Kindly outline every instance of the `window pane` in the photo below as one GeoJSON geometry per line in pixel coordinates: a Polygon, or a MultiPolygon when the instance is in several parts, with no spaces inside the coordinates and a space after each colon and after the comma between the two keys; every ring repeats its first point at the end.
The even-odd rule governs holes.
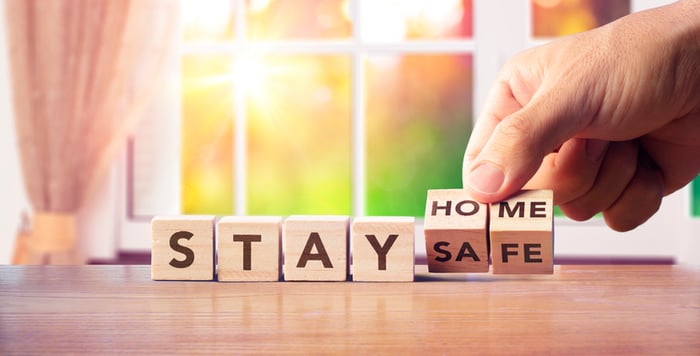
{"type": "Polygon", "coordinates": [[[183,38],[187,41],[213,41],[231,39],[233,38],[234,19],[234,9],[233,0],[181,0],[181,15],[183,26],[183,38]]]}
{"type": "Polygon", "coordinates": [[[692,183],[691,192],[692,190],[692,216],[695,217],[700,217],[700,174],[692,183]]]}
{"type": "Polygon", "coordinates": [[[352,32],[352,28],[348,14],[348,0],[296,0],[292,1],[286,0],[248,0],[248,10],[249,38],[256,39],[308,39],[349,38],[352,32]]]}
{"type": "Polygon", "coordinates": [[[232,109],[231,58],[226,56],[184,56],[183,61],[183,106],[182,141],[182,196],[183,212],[189,214],[231,214],[233,210],[233,144],[232,109]]]}
{"type": "Polygon", "coordinates": [[[367,85],[366,101],[367,105],[367,214],[372,215],[394,215],[423,216],[427,189],[458,188],[462,186],[461,177],[462,160],[470,131],[472,115],[472,55],[408,55],[404,56],[378,55],[368,58],[366,63],[367,85]]]}
{"type": "Polygon", "coordinates": [[[532,4],[533,24],[533,36],[538,37],[556,37],[581,32],[595,28],[613,21],[618,18],[630,13],[630,0],[533,0],[532,4]]]}
{"type": "Polygon", "coordinates": [[[438,39],[471,38],[472,34],[472,0],[373,0],[371,1],[363,1],[361,5],[362,38],[369,42],[392,42],[415,39],[438,39]]]}
{"type": "Polygon", "coordinates": [[[280,56],[267,56],[253,63],[246,71],[252,78],[246,82],[248,98],[248,170],[247,174],[248,190],[248,213],[281,215],[298,214],[351,214],[350,71],[349,58],[342,56],[280,56]]]}

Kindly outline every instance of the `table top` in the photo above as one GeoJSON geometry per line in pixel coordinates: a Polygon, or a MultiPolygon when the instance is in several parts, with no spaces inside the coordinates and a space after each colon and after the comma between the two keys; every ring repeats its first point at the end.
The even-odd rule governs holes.
{"type": "Polygon", "coordinates": [[[385,354],[546,353],[569,354],[700,354],[700,268],[657,266],[556,266],[554,275],[515,276],[483,274],[428,274],[425,266],[417,266],[416,282],[410,283],[304,282],[248,283],[186,282],[151,282],[149,266],[0,266],[0,354],[123,353],[157,353],[208,354],[214,353],[385,354]]]}

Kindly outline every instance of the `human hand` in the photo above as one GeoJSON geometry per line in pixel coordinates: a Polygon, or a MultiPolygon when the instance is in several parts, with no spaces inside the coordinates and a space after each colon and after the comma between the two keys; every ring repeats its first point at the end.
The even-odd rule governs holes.
{"type": "Polygon", "coordinates": [[[501,71],[472,133],[464,158],[463,174],[464,186],[477,199],[487,203],[502,200],[523,187],[532,189],[545,188],[554,190],[555,203],[572,219],[585,220],[602,211],[607,224],[617,231],[630,230],[647,220],[658,210],[662,197],[684,186],[700,172],[700,1],[683,1],[663,7],[633,14],[594,30],[554,41],[547,45],[526,51],[514,57],[501,71]]]}

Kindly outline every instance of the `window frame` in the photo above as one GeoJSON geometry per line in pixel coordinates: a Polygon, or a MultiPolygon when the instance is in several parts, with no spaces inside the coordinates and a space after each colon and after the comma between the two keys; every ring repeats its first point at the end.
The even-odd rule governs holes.
{"type": "MultiPolygon", "coordinates": [[[[471,39],[409,41],[398,43],[367,43],[359,36],[362,32],[362,19],[358,17],[363,1],[350,1],[350,13],[353,19],[352,36],[346,40],[320,40],[308,41],[294,40],[249,42],[246,37],[245,0],[234,0],[237,7],[233,41],[225,43],[182,43],[174,68],[180,83],[181,58],[186,55],[226,54],[233,58],[249,51],[261,51],[267,54],[334,54],[351,56],[351,92],[352,212],[354,216],[365,216],[366,188],[365,104],[364,100],[365,86],[363,57],[379,53],[436,54],[469,54],[473,56],[472,115],[477,120],[491,86],[503,64],[511,57],[524,49],[543,44],[549,40],[532,39],[531,8],[530,1],[517,1],[506,7],[495,1],[473,0],[473,34],[471,39]]],[[[600,218],[580,223],[557,217],[555,223],[555,255],[559,258],[596,258],[613,256],[635,258],[670,258],[681,262],[700,261],[698,253],[700,243],[691,237],[693,231],[700,231],[700,219],[690,219],[690,187],[686,187],[665,198],[660,211],[644,225],[624,235],[610,230],[600,218]]],[[[130,175],[133,171],[133,162],[128,149],[122,160],[117,163],[118,218],[118,248],[123,251],[145,251],[150,249],[150,217],[133,215],[130,175]]],[[[234,215],[246,215],[246,181],[247,149],[245,92],[234,91],[233,109],[234,115],[234,215]]],[[[180,153],[179,140],[181,89],[177,83],[177,95],[170,102],[178,107],[164,132],[170,132],[169,147],[160,148],[164,151],[180,153]]],[[[416,258],[425,258],[425,250],[422,219],[416,219],[416,258]]],[[[631,5],[632,12],[664,4],[667,0],[632,0],[631,5]]],[[[180,189],[167,199],[178,205],[165,214],[180,214],[180,189]]],[[[176,186],[181,187],[179,179],[179,155],[169,167],[175,173],[176,186]]]]}

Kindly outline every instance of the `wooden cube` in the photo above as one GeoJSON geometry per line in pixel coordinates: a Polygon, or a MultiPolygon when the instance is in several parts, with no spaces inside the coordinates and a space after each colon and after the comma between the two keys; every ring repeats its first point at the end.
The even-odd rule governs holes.
{"type": "Polygon", "coordinates": [[[506,200],[490,205],[490,233],[493,270],[493,274],[553,274],[553,192],[549,190],[524,190],[506,200]]]}
{"type": "Polygon", "coordinates": [[[354,281],[414,281],[414,239],[415,219],[411,217],[358,217],[353,220],[351,228],[352,254],[353,258],[352,268],[354,281]]]}
{"type": "Polygon", "coordinates": [[[283,240],[285,260],[284,265],[284,280],[289,281],[347,281],[348,267],[348,234],[349,216],[291,216],[286,219],[283,225],[283,240]]]}
{"type": "Polygon", "coordinates": [[[488,253],[487,223],[488,217],[488,206],[473,199],[466,190],[458,189],[446,189],[442,190],[429,190],[427,195],[424,228],[429,272],[488,272],[489,268],[488,253]]]}
{"type": "Polygon", "coordinates": [[[281,228],[282,218],[271,216],[230,216],[221,218],[217,223],[216,228],[218,263],[217,273],[219,281],[278,281],[280,276],[281,228]]]}
{"type": "Polygon", "coordinates": [[[155,216],[152,221],[152,237],[151,276],[153,280],[214,280],[214,230],[215,216],[155,216]]]}

